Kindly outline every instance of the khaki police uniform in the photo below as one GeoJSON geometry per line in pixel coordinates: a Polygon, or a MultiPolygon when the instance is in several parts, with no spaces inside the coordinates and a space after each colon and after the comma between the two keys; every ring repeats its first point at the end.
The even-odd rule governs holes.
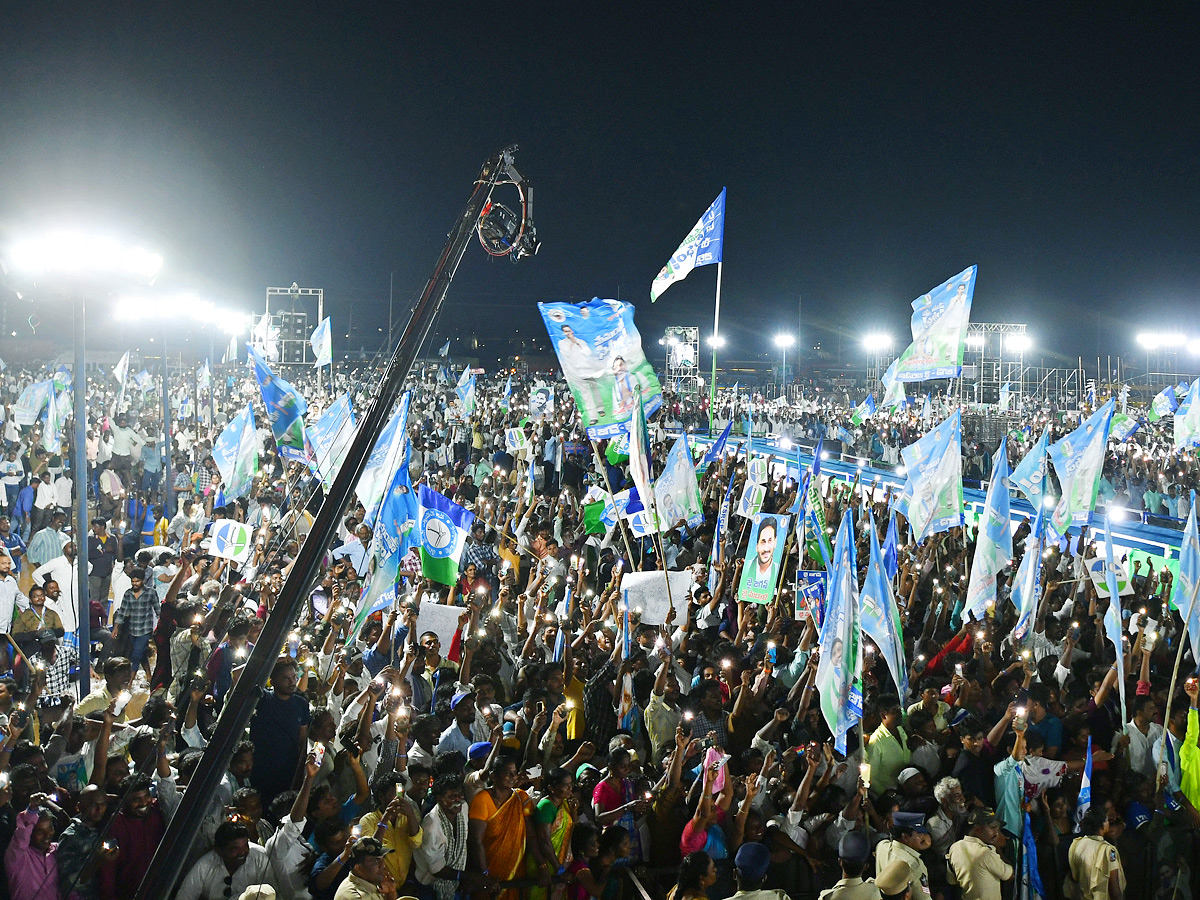
{"type": "Polygon", "coordinates": [[[822,892],[819,896],[819,900],[881,900],[882,896],[880,891],[872,879],[865,880],[857,878],[844,878],[838,881],[833,887],[822,892]]]}
{"type": "Polygon", "coordinates": [[[918,852],[899,840],[883,840],[876,847],[876,872],[882,872],[892,861],[899,860],[908,864],[910,873],[909,887],[912,894],[912,900],[920,900],[931,896],[928,871],[918,852]]]}
{"type": "Polygon", "coordinates": [[[1112,872],[1118,872],[1120,888],[1124,891],[1126,883],[1118,851],[1114,845],[1097,836],[1080,836],[1072,842],[1068,853],[1069,873],[1064,885],[1066,896],[1075,900],[1109,900],[1109,877],[1112,872]]]}
{"type": "Polygon", "coordinates": [[[953,883],[960,886],[963,900],[1001,900],[1001,882],[1013,877],[1013,867],[1006,862],[992,846],[971,834],[952,845],[947,855],[948,873],[953,883]]]}

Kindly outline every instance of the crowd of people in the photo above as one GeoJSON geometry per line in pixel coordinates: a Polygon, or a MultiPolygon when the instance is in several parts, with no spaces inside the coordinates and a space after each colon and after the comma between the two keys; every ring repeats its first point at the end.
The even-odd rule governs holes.
{"type": "MultiPolygon", "coordinates": [[[[422,578],[419,554],[405,558],[397,601],[364,617],[362,595],[375,566],[373,521],[353,497],[254,715],[196,834],[179,900],[274,897],[304,899],[591,898],[917,900],[1188,898],[1200,880],[1190,858],[1200,830],[1200,695],[1190,654],[1175,695],[1168,688],[1184,625],[1168,603],[1176,578],[1169,568],[1133,566],[1121,604],[1128,640],[1118,659],[1102,622],[1110,600],[1083,572],[1096,547],[1087,537],[1046,547],[1030,638],[1013,643],[1012,583],[1031,522],[1023,522],[985,618],[962,613],[977,531],[971,523],[900,547],[895,582],[909,689],[903,696],[882,654],[865,642],[861,720],[837,753],[823,709],[819,623],[795,595],[796,571],[823,568],[810,543],[787,536],[783,573],[769,604],[739,602],[736,591],[747,549],[746,520],[721,513],[749,475],[748,452],[733,441],[698,474],[702,521],[666,523],[660,541],[590,517],[586,501],[634,483],[620,452],[588,440],[563,385],[535,422],[527,408],[534,375],[480,377],[470,416],[456,418],[454,381],[431,368],[410,377],[407,464],[413,486],[424,484],[475,515],[453,585],[422,578]],[[623,582],[632,571],[686,573],[662,623],[623,606],[623,582]],[[452,639],[420,624],[426,605],[455,607],[452,639]]],[[[164,435],[157,391],[119,393],[102,376],[89,391],[87,457],[90,530],[85,547],[71,529],[70,422],[59,444],[5,412],[7,518],[0,519],[0,611],[7,673],[0,681],[0,890],[13,900],[133,896],[323,502],[322,482],[304,462],[284,460],[260,414],[258,474],[245,496],[228,496],[211,454],[215,438],[248,400],[262,408],[254,381],[233,367],[214,373],[210,397],[164,435]],[[256,540],[248,563],[213,556],[207,533],[222,518],[250,524],[256,540]],[[78,646],[78,566],[87,566],[90,644],[78,646]],[[80,697],[79,667],[88,656],[93,690],[80,697]]],[[[883,462],[936,423],[915,408],[882,413],[855,427],[844,404],[783,405],[725,395],[716,422],[797,441],[851,435],[848,450],[883,462]]],[[[1109,445],[1107,502],[1151,509],[1150,493],[1181,518],[1198,472],[1194,455],[1167,453],[1149,425],[1128,443],[1109,445]]],[[[869,558],[872,520],[882,540],[892,511],[884,494],[823,474],[816,489],[830,535],[851,515],[862,569],[869,558]]],[[[652,472],[659,472],[678,431],[708,426],[703,404],[669,394],[650,427],[652,472]]],[[[343,390],[364,410],[373,379],[340,370],[333,391],[313,373],[292,379],[316,414],[343,390]]],[[[1071,416],[1037,413],[1009,443],[1014,464],[1047,424],[1055,438],[1073,427],[1071,416]]],[[[777,466],[765,481],[764,513],[794,510],[800,485],[777,466]]],[[[966,434],[963,463],[988,477],[993,448],[966,434]]],[[[2,374],[10,401],[38,372],[13,368],[2,374]]]]}

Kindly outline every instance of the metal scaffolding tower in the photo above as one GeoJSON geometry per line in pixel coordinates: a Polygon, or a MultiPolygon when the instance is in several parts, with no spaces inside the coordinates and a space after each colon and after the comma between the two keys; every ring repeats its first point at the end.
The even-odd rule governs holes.
{"type": "Polygon", "coordinates": [[[695,398],[700,395],[699,344],[699,327],[677,326],[668,326],[662,341],[666,347],[666,368],[667,388],[678,394],[695,398]]]}
{"type": "Polygon", "coordinates": [[[1013,401],[1019,403],[1025,392],[1024,378],[1025,374],[1024,353],[1031,347],[1025,324],[991,323],[969,323],[966,339],[963,378],[969,383],[973,381],[974,399],[976,403],[999,403],[999,390],[1002,385],[1009,384],[1013,401]]]}

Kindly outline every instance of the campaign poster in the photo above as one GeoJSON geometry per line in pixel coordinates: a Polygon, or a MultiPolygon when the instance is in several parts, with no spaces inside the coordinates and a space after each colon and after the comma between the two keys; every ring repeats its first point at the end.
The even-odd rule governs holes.
{"type": "Polygon", "coordinates": [[[788,524],[790,516],[760,513],[754,517],[737,599],[762,605],[772,602],[778,582],[788,524]]]}
{"type": "Polygon", "coordinates": [[[797,574],[797,589],[795,609],[795,617],[797,621],[811,618],[819,628],[823,621],[823,614],[828,587],[828,573],[823,570],[800,570],[797,574]]]}
{"type": "Polygon", "coordinates": [[[640,336],[634,323],[634,306],[623,301],[594,299],[584,304],[539,303],[539,308],[589,438],[604,439],[619,436],[631,418],[640,387],[646,415],[652,415],[661,405],[661,386],[642,349],[640,336]]]}

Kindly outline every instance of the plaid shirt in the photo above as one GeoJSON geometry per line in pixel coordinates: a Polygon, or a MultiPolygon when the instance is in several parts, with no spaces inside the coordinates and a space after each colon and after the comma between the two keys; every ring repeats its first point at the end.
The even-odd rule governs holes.
{"type": "Polygon", "coordinates": [[[139,636],[151,634],[154,630],[155,616],[160,604],[157,594],[151,587],[144,585],[140,595],[127,588],[113,623],[128,629],[131,636],[139,636]]]}
{"type": "Polygon", "coordinates": [[[494,545],[486,542],[474,543],[473,539],[466,543],[462,551],[460,571],[465,572],[468,565],[472,564],[476,566],[477,572],[481,574],[492,567],[500,559],[499,554],[494,545]]]}
{"type": "Polygon", "coordinates": [[[42,705],[53,705],[64,695],[74,696],[74,689],[70,679],[70,669],[78,663],[78,653],[73,646],[59,644],[53,660],[48,660],[40,651],[29,658],[31,663],[36,668],[39,661],[45,666],[46,686],[39,700],[42,705]]]}

